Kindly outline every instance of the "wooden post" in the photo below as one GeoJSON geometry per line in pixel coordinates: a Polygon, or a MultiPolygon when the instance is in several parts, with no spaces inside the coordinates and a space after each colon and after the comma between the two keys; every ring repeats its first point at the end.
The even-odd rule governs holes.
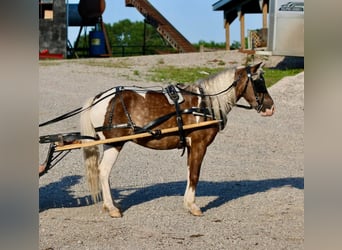
{"type": "Polygon", "coordinates": [[[224,21],[225,34],[226,46],[226,50],[230,50],[230,24],[225,18],[224,21]]]}
{"type": "Polygon", "coordinates": [[[263,18],[263,28],[267,28],[267,12],[268,6],[266,0],[263,4],[262,10],[263,18]]]}
{"type": "Polygon", "coordinates": [[[245,23],[244,14],[241,10],[237,13],[239,13],[240,27],[240,32],[241,48],[239,49],[244,50],[245,50],[245,23]]]}
{"type": "Polygon", "coordinates": [[[105,44],[108,56],[112,56],[112,51],[111,47],[107,34],[104,22],[103,23],[102,18],[101,16],[101,20],[100,22],[102,31],[103,31],[105,39],[105,44]]]}

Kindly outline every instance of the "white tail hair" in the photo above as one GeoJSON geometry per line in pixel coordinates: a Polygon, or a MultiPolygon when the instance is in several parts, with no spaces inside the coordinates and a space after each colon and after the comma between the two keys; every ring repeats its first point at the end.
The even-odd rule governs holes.
{"type": "MultiPolygon", "coordinates": [[[[99,201],[100,197],[99,174],[99,168],[98,170],[99,162],[99,158],[100,154],[99,151],[98,146],[94,145],[96,146],[84,147],[83,150],[84,162],[86,170],[86,174],[89,187],[92,197],[93,201],[95,202],[99,201]]],[[[81,136],[87,136],[96,137],[96,132],[92,124],[90,114],[92,102],[93,102],[93,98],[89,98],[83,106],[83,112],[81,112],[80,121],[81,136]]],[[[86,139],[82,141],[88,141],[86,139]]]]}

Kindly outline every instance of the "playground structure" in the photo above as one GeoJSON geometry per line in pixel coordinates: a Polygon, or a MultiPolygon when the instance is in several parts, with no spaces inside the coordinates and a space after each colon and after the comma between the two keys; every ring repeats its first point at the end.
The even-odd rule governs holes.
{"type": "MultiPolygon", "coordinates": [[[[106,57],[112,55],[111,47],[104,24],[102,19],[102,15],[105,10],[106,5],[105,0],[81,0],[76,4],[65,3],[65,0],[39,0],[39,30],[40,36],[39,40],[40,58],[58,58],[77,57],[77,51],[81,34],[83,29],[89,26],[93,27],[93,30],[89,32],[88,38],[89,42],[88,54],[92,57],[106,57]],[[67,37],[67,27],[80,27],[75,43],[73,48],[67,37]]],[[[125,0],[125,7],[134,7],[145,17],[145,22],[153,26],[165,41],[179,53],[196,52],[196,50],[190,42],[147,0],[125,0]]]]}
{"type": "Polygon", "coordinates": [[[183,53],[192,52],[196,52],[196,50],[190,42],[170,23],[149,1],[145,0],[125,0],[126,7],[135,7],[145,18],[146,22],[156,28],[157,32],[177,51],[183,53]]]}

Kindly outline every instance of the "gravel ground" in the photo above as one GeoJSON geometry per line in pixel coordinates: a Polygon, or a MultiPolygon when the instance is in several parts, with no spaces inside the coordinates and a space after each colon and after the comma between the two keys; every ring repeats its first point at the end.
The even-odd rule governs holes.
{"type": "MultiPolygon", "coordinates": [[[[217,137],[215,141],[208,149],[203,165],[197,192],[197,203],[205,214],[201,217],[193,217],[183,207],[183,195],[186,184],[186,156],[181,157],[181,150],[157,151],[144,148],[131,143],[127,143],[112,171],[111,180],[112,193],[123,208],[124,216],[114,220],[101,210],[101,204],[91,204],[85,177],[81,150],[74,150],[39,180],[39,242],[40,249],[243,249],[304,249],[304,72],[292,77],[286,77],[269,89],[276,106],[276,114],[272,117],[262,117],[254,111],[234,108],[229,115],[227,127],[217,137]]],[[[228,68],[246,63],[246,54],[222,51],[214,52],[119,58],[42,61],[39,66],[40,80],[40,123],[81,106],[87,98],[116,85],[158,85],[148,80],[149,69],[161,64],[183,67],[197,66],[216,67],[223,62],[228,68]]],[[[79,115],[58,123],[40,128],[40,135],[78,131],[79,115]]],[[[255,61],[264,60],[267,68],[283,65],[287,61],[282,57],[259,57],[255,61]]],[[[39,161],[44,161],[48,145],[40,143],[39,161]]]]}

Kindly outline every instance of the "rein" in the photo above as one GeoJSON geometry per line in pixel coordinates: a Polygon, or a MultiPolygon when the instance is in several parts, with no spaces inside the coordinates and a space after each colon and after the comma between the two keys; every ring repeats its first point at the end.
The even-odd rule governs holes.
{"type": "MultiPolygon", "coordinates": [[[[116,89],[116,91],[105,96],[93,103],[89,106],[83,109],[84,108],[80,107],[64,114],[55,118],[39,124],[39,127],[41,127],[54,123],[58,122],[76,115],[94,106],[101,101],[110,96],[115,94],[118,91],[122,91],[120,90],[124,88],[122,87],[115,87],[116,89]]],[[[107,92],[114,88],[111,88],[107,90],[97,95],[97,96],[102,94],[103,93],[107,92]]]]}
{"type": "MultiPolygon", "coordinates": [[[[97,100],[87,107],[85,108],[80,107],[64,114],[55,118],[39,124],[39,127],[41,127],[54,123],[58,122],[76,115],[94,106],[98,103],[110,96],[122,91],[126,89],[126,88],[122,86],[111,88],[98,94],[97,96],[101,96],[102,94],[107,92],[113,89],[115,89],[114,93],[110,93],[97,100]]],[[[257,94],[258,93],[257,88],[255,82],[252,77],[250,70],[250,66],[247,66],[246,69],[248,78],[244,89],[243,93],[246,92],[249,82],[251,82],[256,100],[258,104],[256,107],[257,112],[260,112],[263,106],[264,95],[266,87],[258,86],[260,93],[263,93],[261,100],[259,98],[257,94]]],[[[220,95],[228,91],[233,87],[236,87],[237,83],[240,79],[240,77],[233,82],[230,86],[223,90],[219,92],[212,94],[204,94],[200,87],[200,93],[196,93],[182,88],[181,83],[177,83],[176,85],[181,92],[192,95],[204,97],[212,97],[220,95]]],[[[235,104],[236,107],[247,109],[253,109],[252,105],[248,106],[239,104],[235,104]]],[[[143,91],[149,91],[152,89],[133,86],[134,87],[140,89],[143,91]]],[[[151,91],[162,92],[162,89],[157,91],[153,90],[151,91]]],[[[257,81],[263,81],[263,76],[262,79],[257,81]]],[[[138,89],[133,89],[136,90],[138,89]]]]}
{"type": "Polygon", "coordinates": [[[228,91],[233,87],[235,87],[239,79],[238,79],[234,81],[230,86],[223,90],[217,93],[213,94],[206,94],[202,93],[202,90],[200,94],[195,92],[190,91],[182,88],[181,85],[182,85],[181,83],[177,83],[176,85],[181,91],[182,92],[186,93],[187,94],[203,97],[212,97],[217,96],[224,93],[228,91]]]}
{"type": "MultiPolygon", "coordinates": [[[[250,66],[247,66],[246,68],[248,79],[247,79],[245,87],[242,93],[243,95],[246,91],[249,83],[251,81],[256,101],[258,104],[256,107],[258,114],[261,110],[263,106],[264,96],[265,91],[266,93],[266,88],[264,87],[260,87],[259,85],[260,93],[262,93],[263,94],[261,100],[259,99],[258,95],[258,91],[257,91],[255,82],[252,77],[252,73],[250,71],[250,66]]],[[[200,87],[200,94],[184,89],[181,87],[182,83],[177,83],[176,86],[183,92],[187,94],[204,97],[214,97],[222,94],[228,91],[233,87],[236,87],[237,83],[240,79],[240,76],[238,79],[233,82],[230,86],[223,90],[217,93],[213,94],[204,94],[200,87]]],[[[255,108],[251,105],[247,106],[242,104],[235,104],[235,106],[240,108],[249,109],[249,110],[255,108]]],[[[263,76],[262,79],[257,81],[264,81],[263,76]]]]}

